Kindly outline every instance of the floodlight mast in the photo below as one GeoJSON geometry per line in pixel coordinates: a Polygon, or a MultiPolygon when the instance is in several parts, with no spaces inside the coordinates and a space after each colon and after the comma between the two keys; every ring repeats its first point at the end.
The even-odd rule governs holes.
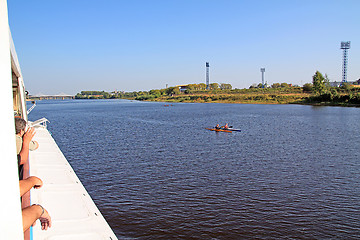
{"type": "Polygon", "coordinates": [[[346,83],[347,81],[347,71],[348,55],[348,49],[350,49],[350,41],[346,41],[348,42],[341,42],[341,49],[343,49],[343,58],[342,75],[342,83],[346,83]]]}
{"type": "Polygon", "coordinates": [[[209,67],[209,62],[206,62],[206,89],[209,90],[210,89],[209,82],[209,69],[210,65],[209,67]]]}
{"type": "Polygon", "coordinates": [[[262,74],[262,88],[264,88],[264,82],[265,84],[264,80],[264,76],[265,68],[261,68],[260,70],[262,74]]]}

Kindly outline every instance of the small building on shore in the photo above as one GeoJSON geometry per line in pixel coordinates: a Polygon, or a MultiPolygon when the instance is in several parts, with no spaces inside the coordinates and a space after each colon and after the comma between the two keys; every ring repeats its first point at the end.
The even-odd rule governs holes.
{"type": "Polygon", "coordinates": [[[341,86],[341,82],[335,82],[337,81],[333,82],[329,82],[331,88],[332,87],[340,87],[341,86]]]}
{"type": "MultiPolygon", "coordinates": [[[[357,87],[360,86],[360,79],[359,79],[355,81],[348,81],[347,83],[349,84],[357,87]]],[[[342,83],[343,82],[339,82],[335,81],[333,82],[329,82],[331,88],[332,87],[340,87],[342,83]]]]}
{"type": "Polygon", "coordinates": [[[188,84],[184,85],[177,85],[174,87],[178,87],[180,92],[185,92],[187,89],[188,84]]]}

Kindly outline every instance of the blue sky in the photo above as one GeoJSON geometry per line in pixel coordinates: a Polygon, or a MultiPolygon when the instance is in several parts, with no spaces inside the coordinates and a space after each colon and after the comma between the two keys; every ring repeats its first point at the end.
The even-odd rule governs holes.
{"type": "Polygon", "coordinates": [[[310,1],[306,0],[255,0],[251,1],[231,0],[135,0],[128,1],[116,0],[10,0],[8,4],[10,26],[24,77],[27,90],[32,94],[56,94],[60,93],[75,94],[83,90],[112,90],[136,91],[165,88],[166,84],[171,85],[205,82],[205,62],[210,62],[210,82],[229,83],[235,88],[248,88],[251,84],[261,82],[261,67],[266,67],[265,80],[269,83],[284,82],[301,85],[312,81],[312,76],[316,70],[328,75],[331,81],[341,81],[342,58],[341,41],[351,41],[351,47],[349,51],[348,80],[360,79],[360,0],[338,0],[310,1]]]}

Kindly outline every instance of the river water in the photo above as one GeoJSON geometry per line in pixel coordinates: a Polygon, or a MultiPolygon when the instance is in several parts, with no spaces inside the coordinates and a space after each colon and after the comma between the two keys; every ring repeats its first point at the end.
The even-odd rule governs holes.
{"type": "Polygon", "coordinates": [[[30,121],[45,117],[51,121],[48,127],[59,146],[119,239],[341,239],[360,239],[360,108],[321,107],[294,105],[258,105],[202,103],[176,103],[166,108],[163,103],[120,100],[67,100],[63,101],[38,101],[37,106],[29,116],[30,121]],[[243,131],[230,133],[208,131],[203,128],[227,122],[243,131]]]}

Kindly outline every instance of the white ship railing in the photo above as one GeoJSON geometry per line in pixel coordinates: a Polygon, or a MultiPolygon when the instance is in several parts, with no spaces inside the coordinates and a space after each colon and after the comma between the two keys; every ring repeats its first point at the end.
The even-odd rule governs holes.
{"type": "Polygon", "coordinates": [[[32,127],[34,127],[41,126],[46,128],[47,126],[47,122],[51,122],[49,120],[45,118],[41,118],[41,119],[31,122],[29,120],[28,124],[32,127]]]}

